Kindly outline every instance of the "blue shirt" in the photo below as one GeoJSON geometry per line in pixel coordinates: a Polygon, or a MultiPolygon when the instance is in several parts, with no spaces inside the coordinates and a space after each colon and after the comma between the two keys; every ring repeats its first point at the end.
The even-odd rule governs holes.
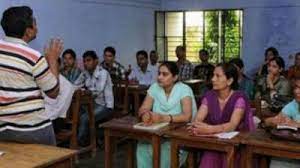
{"type": "Polygon", "coordinates": [[[282,113],[286,116],[290,118],[295,121],[300,122],[300,117],[299,104],[295,99],[289,103],[285,106],[284,107],[282,110],[282,113]]]}

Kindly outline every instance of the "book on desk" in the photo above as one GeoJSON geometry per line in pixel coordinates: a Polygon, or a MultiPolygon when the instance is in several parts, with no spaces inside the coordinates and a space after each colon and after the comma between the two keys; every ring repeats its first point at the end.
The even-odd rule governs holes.
{"type": "Polygon", "coordinates": [[[142,122],[141,122],[139,123],[138,123],[133,126],[133,128],[137,129],[146,130],[153,131],[161,129],[169,125],[169,124],[168,122],[156,123],[150,125],[146,125],[142,122]]]}

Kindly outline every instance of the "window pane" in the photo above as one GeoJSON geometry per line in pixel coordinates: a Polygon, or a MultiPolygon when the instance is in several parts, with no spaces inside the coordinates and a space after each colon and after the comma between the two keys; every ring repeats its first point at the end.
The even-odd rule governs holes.
{"type": "Polygon", "coordinates": [[[241,15],[239,10],[225,10],[227,11],[223,11],[223,16],[224,20],[223,22],[225,30],[225,36],[224,34],[225,42],[224,46],[225,52],[224,51],[225,59],[225,60],[229,60],[240,56],[240,43],[241,37],[240,32],[240,21],[241,15]]]}
{"type": "Polygon", "coordinates": [[[156,36],[158,36],[163,37],[164,35],[164,26],[165,28],[164,23],[164,12],[156,12],[156,36]]]}
{"type": "Polygon", "coordinates": [[[186,52],[187,58],[188,60],[192,62],[199,62],[199,60],[198,53],[201,48],[203,48],[203,12],[186,12],[185,18],[186,24],[185,23],[186,29],[185,27],[186,39],[186,46],[187,54],[186,52]]]}
{"type": "Polygon", "coordinates": [[[219,54],[219,13],[218,11],[205,11],[205,35],[204,48],[207,49],[210,55],[209,61],[213,63],[217,63],[218,62],[219,54]]]}
{"type": "Polygon", "coordinates": [[[168,50],[167,48],[168,53],[167,51],[168,59],[170,61],[177,61],[177,58],[175,52],[177,46],[182,45],[183,45],[183,40],[182,36],[180,37],[167,37],[167,46],[168,50]]]}
{"type": "Polygon", "coordinates": [[[165,38],[156,38],[156,43],[157,47],[156,45],[156,50],[158,54],[159,58],[160,61],[164,60],[165,56],[165,38]]]}
{"type": "Polygon", "coordinates": [[[181,45],[183,45],[183,12],[170,12],[166,13],[166,24],[165,22],[166,30],[166,35],[167,41],[166,39],[167,45],[167,52],[168,60],[175,61],[177,60],[175,53],[176,46],[181,45]]]}

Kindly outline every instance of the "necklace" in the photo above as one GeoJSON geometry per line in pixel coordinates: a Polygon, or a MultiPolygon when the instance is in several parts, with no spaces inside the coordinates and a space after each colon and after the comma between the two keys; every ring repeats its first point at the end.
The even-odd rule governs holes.
{"type": "Polygon", "coordinates": [[[222,99],[218,97],[219,102],[222,104],[226,103],[231,96],[233,92],[232,90],[231,90],[228,96],[224,99],[222,99]]]}

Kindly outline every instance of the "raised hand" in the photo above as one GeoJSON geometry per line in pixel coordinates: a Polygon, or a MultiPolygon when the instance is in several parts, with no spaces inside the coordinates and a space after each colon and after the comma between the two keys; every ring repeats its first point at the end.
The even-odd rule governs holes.
{"type": "Polygon", "coordinates": [[[52,38],[47,46],[46,45],[44,49],[45,57],[46,59],[49,64],[52,63],[57,62],[57,61],[60,56],[63,49],[63,41],[61,39],[55,38],[53,40],[52,38]]]}

